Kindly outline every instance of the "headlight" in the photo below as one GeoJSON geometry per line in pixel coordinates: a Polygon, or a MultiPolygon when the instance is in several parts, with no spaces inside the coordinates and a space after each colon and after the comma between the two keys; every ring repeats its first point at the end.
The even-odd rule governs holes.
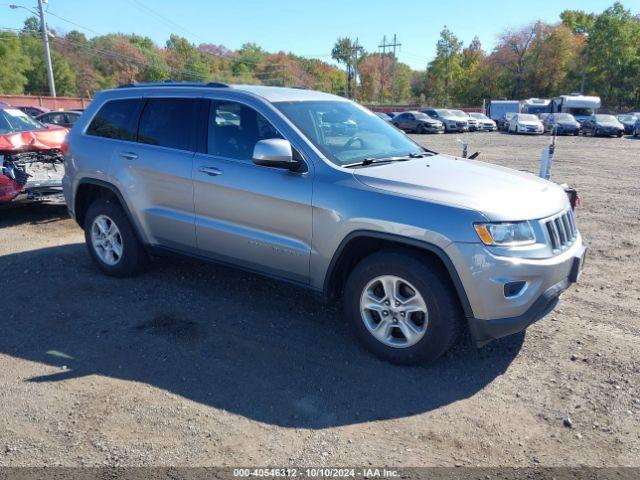
{"type": "Polygon", "coordinates": [[[500,246],[520,246],[529,245],[535,243],[535,236],[531,225],[527,221],[523,222],[497,223],[475,223],[474,227],[479,237],[485,245],[500,246]]]}

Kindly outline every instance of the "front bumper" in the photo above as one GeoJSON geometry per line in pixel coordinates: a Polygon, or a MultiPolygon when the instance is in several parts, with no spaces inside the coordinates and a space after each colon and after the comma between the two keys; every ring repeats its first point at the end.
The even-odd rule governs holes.
{"type": "Polygon", "coordinates": [[[481,244],[459,243],[450,244],[445,250],[458,272],[471,312],[467,312],[468,322],[474,342],[481,346],[494,339],[499,338],[521,331],[550,312],[558,302],[559,296],[573,283],[577,281],[583,264],[586,249],[579,235],[573,244],[566,250],[555,257],[544,259],[529,259],[496,256],[481,244]],[[505,285],[513,282],[525,282],[525,286],[519,294],[511,297],[505,297],[505,285]]]}

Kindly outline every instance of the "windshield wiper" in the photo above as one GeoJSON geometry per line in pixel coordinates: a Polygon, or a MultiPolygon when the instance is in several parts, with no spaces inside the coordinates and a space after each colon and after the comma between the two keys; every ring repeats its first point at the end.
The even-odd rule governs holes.
{"type": "Polygon", "coordinates": [[[366,158],[361,161],[343,165],[341,165],[345,168],[351,168],[359,166],[366,166],[374,164],[395,162],[406,161],[417,158],[423,158],[424,154],[412,152],[405,156],[395,156],[375,158],[366,158]]]}

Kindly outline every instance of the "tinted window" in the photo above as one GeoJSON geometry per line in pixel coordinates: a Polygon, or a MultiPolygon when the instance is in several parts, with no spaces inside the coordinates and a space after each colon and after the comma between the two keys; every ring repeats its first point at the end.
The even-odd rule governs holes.
{"type": "Polygon", "coordinates": [[[110,101],[103,105],[92,121],[87,130],[87,134],[107,138],[131,141],[135,141],[138,120],[140,111],[144,102],[142,99],[125,99],[110,101]]]}
{"type": "Polygon", "coordinates": [[[138,134],[138,142],[158,146],[190,151],[196,151],[196,141],[201,122],[198,121],[200,107],[204,101],[198,99],[162,98],[155,98],[147,101],[142,114],[138,134]]]}
{"type": "Polygon", "coordinates": [[[260,114],[252,108],[233,102],[212,101],[209,118],[208,145],[207,152],[213,155],[242,160],[251,160],[255,144],[261,140],[273,138],[282,138],[275,128],[260,114]]]}

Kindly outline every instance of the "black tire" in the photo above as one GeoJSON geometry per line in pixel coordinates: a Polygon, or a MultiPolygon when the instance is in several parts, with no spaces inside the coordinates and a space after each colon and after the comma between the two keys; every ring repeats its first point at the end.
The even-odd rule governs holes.
{"type": "Polygon", "coordinates": [[[425,134],[424,129],[422,125],[418,125],[416,129],[416,133],[419,134],[425,134]]]}
{"type": "Polygon", "coordinates": [[[396,364],[412,364],[432,362],[442,355],[454,345],[459,337],[462,327],[462,315],[457,296],[446,272],[419,255],[395,251],[381,251],[365,258],[352,270],[347,280],[343,297],[344,314],[354,334],[368,350],[383,359],[396,364]],[[417,289],[424,300],[428,310],[428,324],[423,337],[411,347],[398,348],[386,345],[374,337],[366,327],[360,312],[360,299],[364,289],[370,281],[381,275],[393,275],[406,280],[417,289]]]}
{"type": "Polygon", "coordinates": [[[84,227],[86,245],[90,256],[98,268],[105,274],[116,277],[129,277],[138,274],[148,265],[149,258],[143,246],[139,240],[130,221],[117,200],[113,197],[102,197],[97,199],[89,206],[85,216],[84,227]],[[122,255],[115,265],[106,264],[99,256],[92,245],[91,231],[94,221],[99,215],[104,215],[113,221],[119,230],[123,248],[122,255]]]}

